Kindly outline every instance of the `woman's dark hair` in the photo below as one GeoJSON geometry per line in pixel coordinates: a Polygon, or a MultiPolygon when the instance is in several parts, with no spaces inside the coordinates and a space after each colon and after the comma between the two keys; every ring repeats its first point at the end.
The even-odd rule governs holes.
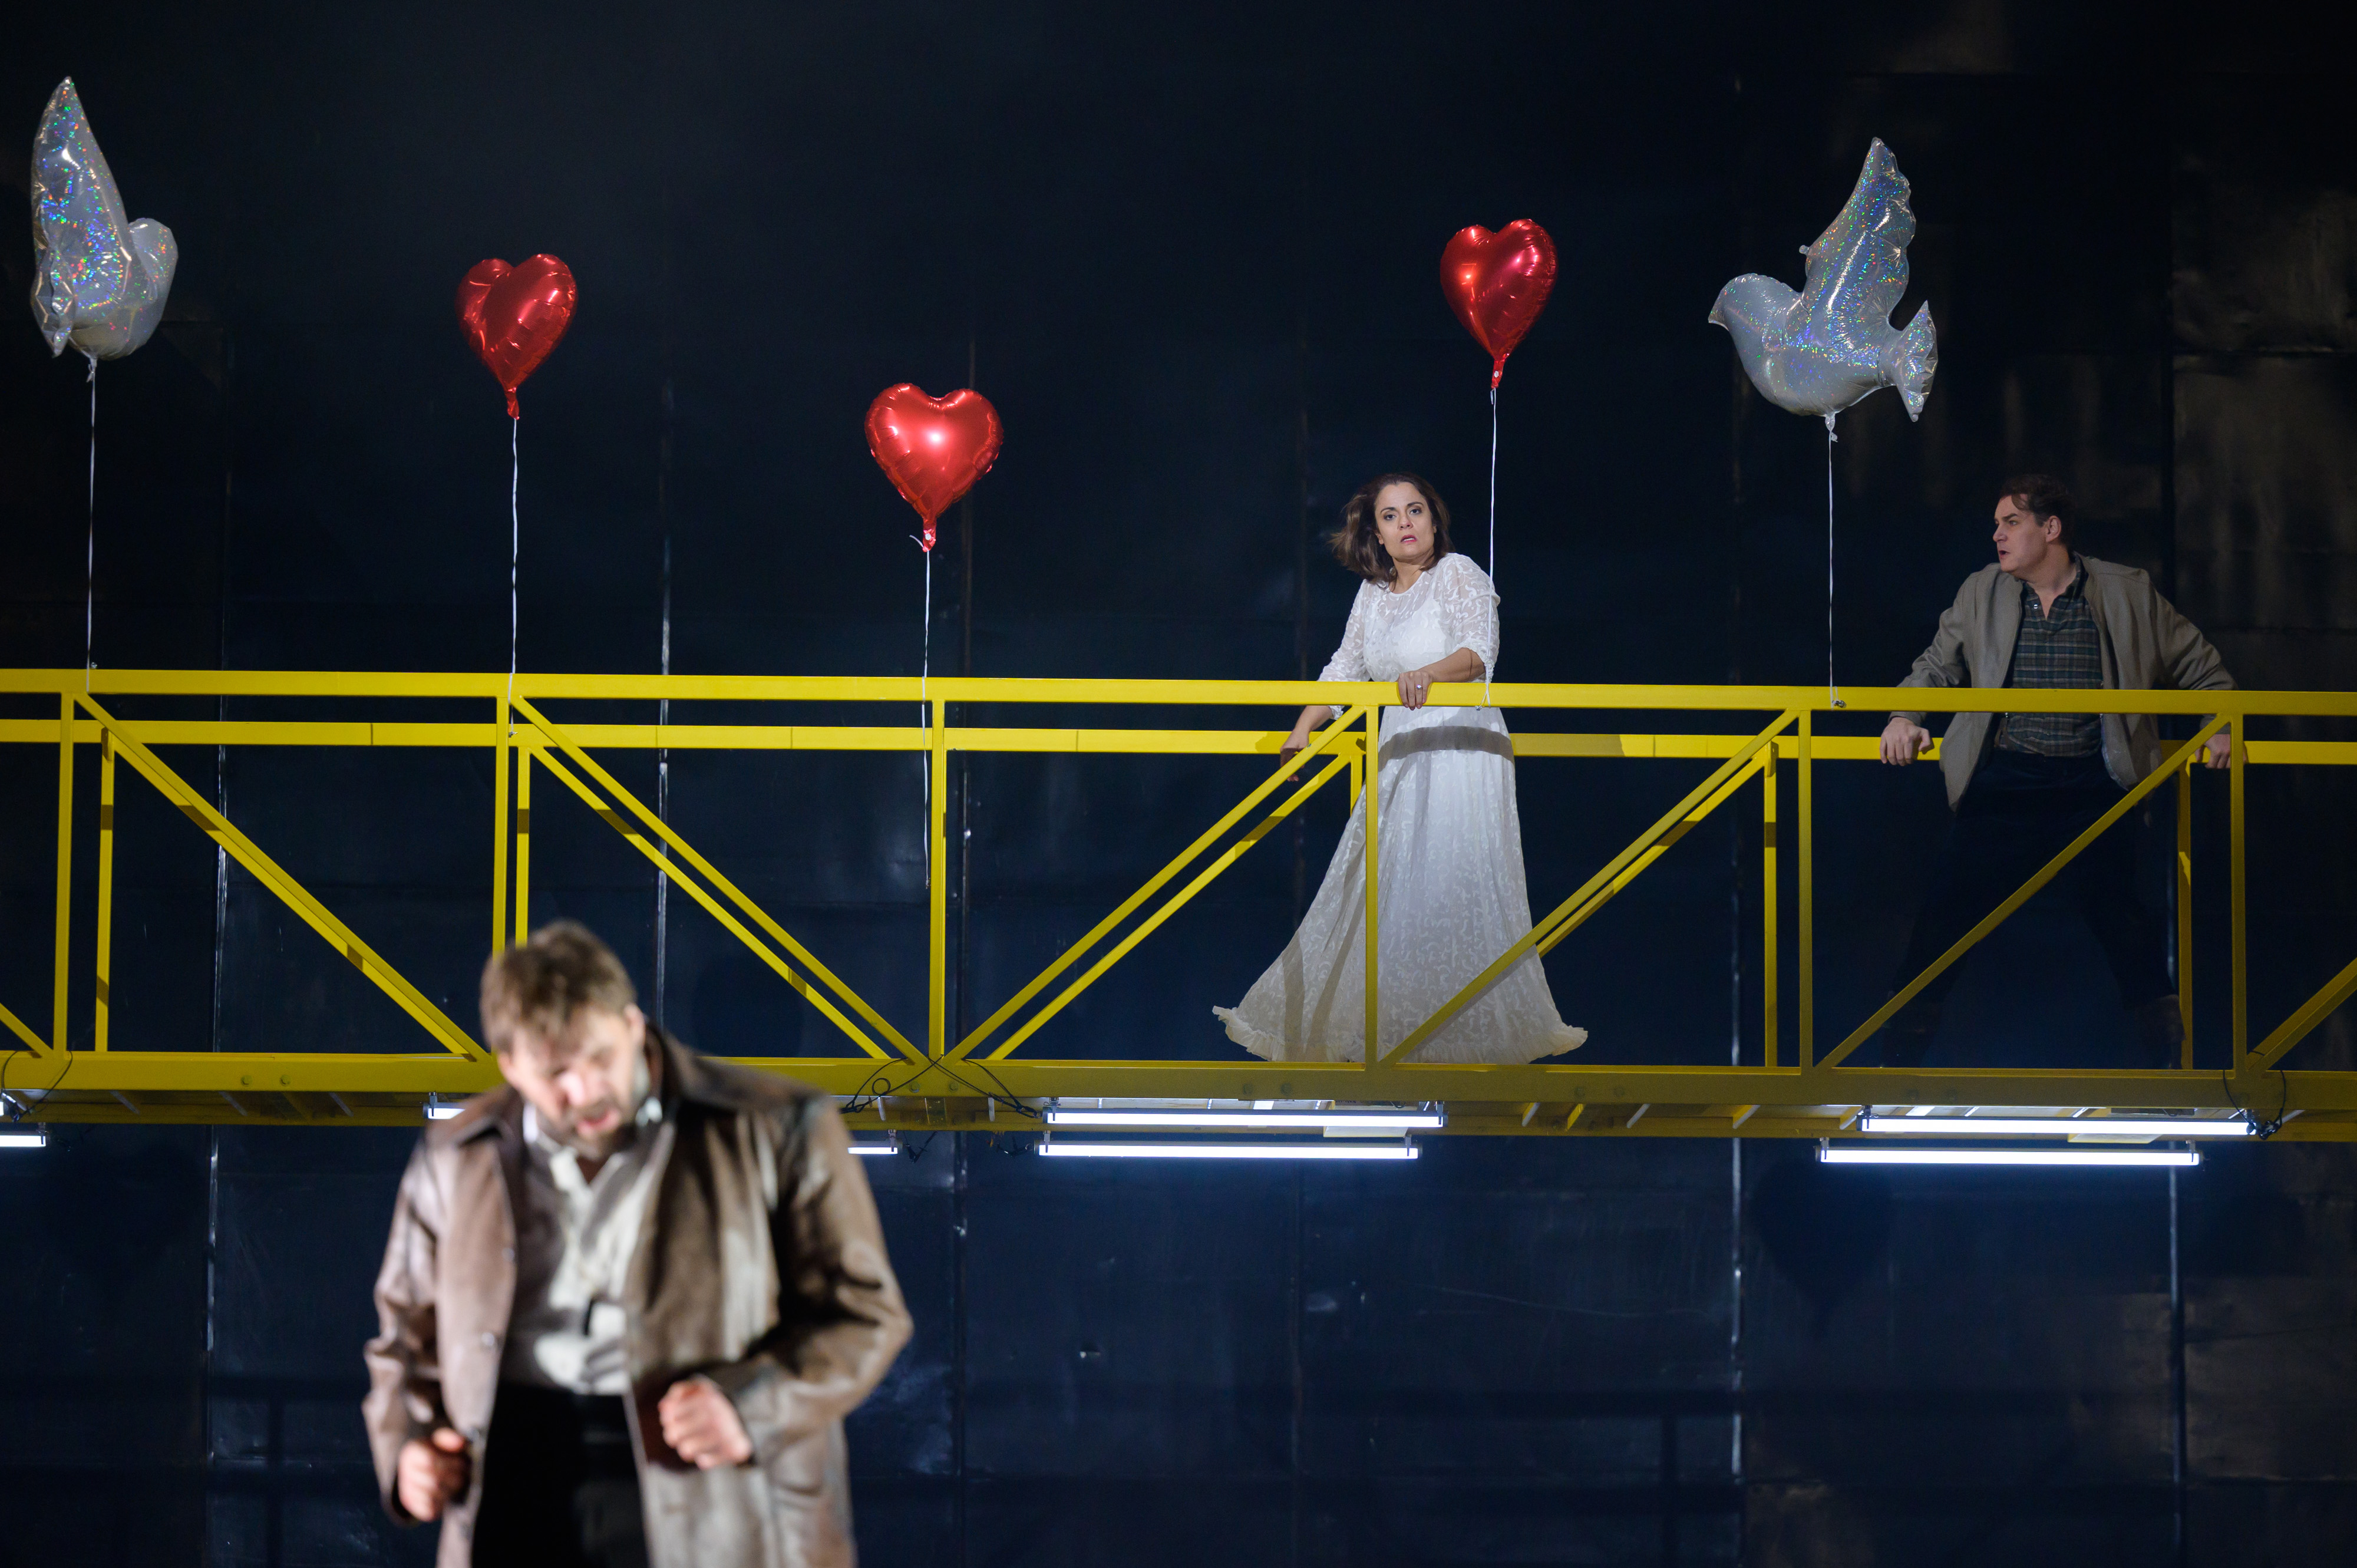
{"type": "Polygon", "coordinates": [[[1401,483],[1415,489],[1426,501],[1433,521],[1434,564],[1451,553],[1450,515],[1445,500],[1427,481],[1410,472],[1390,472],[1376,476],[1360,487],[1342,509],[1341,526],[1327,537],[1335,558],[1349,570],[1372,583],[1387,584],[1395,579],[1396,568],[1382,542],[1376,521],[1376,499],[1384,487],[1401,483]]]}
{"type": "Polygon", "coordinates": [[[2071,548],[2076,506],[2071,492],[2058,478],[2041,473],[2029,473],[2015,477],[2007,481],[2000,494],[2017,503],[2040,523],[2051,518],[2061,523],[2057,542],[2071,548]]]}

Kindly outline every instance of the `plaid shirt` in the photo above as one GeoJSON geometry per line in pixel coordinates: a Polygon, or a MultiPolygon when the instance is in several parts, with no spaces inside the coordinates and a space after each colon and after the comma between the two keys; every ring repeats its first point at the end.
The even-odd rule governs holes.
{"type": "MultiPolygon", "coordinates": [[[[2029,690],[2097,690],[2104,685],[2100,636],[2084,594],[2086,573],[2082,564],[2069,586],[2056,598],[2050,614],[2042,610],[2035,588],[2022,585],[2022,616],[2006,684],[2029,690]]],[[[1993,744],[2001,748],[2051,757],[2083,757],[2099,752],[2103,741],[2099,715],[2066,714],[2007,714],[2001,715],[1993,744]]]]}

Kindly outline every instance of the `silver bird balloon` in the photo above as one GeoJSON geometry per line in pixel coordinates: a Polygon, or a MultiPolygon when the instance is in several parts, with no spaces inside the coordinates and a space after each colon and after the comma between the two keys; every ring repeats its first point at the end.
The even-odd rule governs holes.
{"type": "Polygon", "coordinates": [[[70,78],[58,86],[42,115],[34,148],[31,196],[37,265],[31,299],[38,325],[55,355],[70,344],[94,360],[125,357],[146,342],[160,319],[177,265],[177,243],[169,229],[151,219],[129,222],[113,176],[98,145],[70,78]]]}
{"type": "Polygon", "coordinates": [[[1707,318],[1729,331],[1751,383],[1771,403],[1795,413],[1830,417],[1886,385],[1897,389],[1912,421],[1921,414],[1937,364],[1936,338],[1927,303],[1901,331],[1889,321],[1910,278],[1906,251],[1917,230],[1908,201],[1910,187],[1887,146],[1876,138],[1848,202],[1827,230],[1802,252],[1808,260],[1801,293],[1772,277],[1746,274],[1723,287],[1707,318]]]}

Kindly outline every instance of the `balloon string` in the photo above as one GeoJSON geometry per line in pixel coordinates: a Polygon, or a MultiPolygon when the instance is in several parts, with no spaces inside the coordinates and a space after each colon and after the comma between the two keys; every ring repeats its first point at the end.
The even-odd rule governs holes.
{"type": "MultiPolygon", "coordinates": [[[[1497,505],[1497,462],[1499,441],[1498,376],[1494,373],[1490,393],[1490,401],[1492,415],[1492,438],[1490,467],[1490,538],[1489,568],[1494,599],[1496,580],[1497,505]]],[[[1484,707],[1489,706],[1491,676],[1488,661],[1484,661],[1484,707]]],[[[1501,360],[1498,371],[1501,374],[1502,363],[1501,360]]]]}
{"type": "Polygon", "coordinates": [[[89,365],[87,380],[89,387],[89,447],[87,489],[86,600],[85,612],[85,694],[89,693],[94,663],[95,472],[97,402],[96,384],[97,360],[94,355],[87,355],[89,365]]]}
{"type": "Polygon", "coordinates": [[[520,485],[520,419],[511,416],[511,672],[508,689],[508,701],[511,708],[518,664],[519,622],[518,563],[520,553],[520,512],[518,500],[520,485]]]}
{"type": "Polygon", "coordinates": [[[1498,388],[1493,384],[1491,390],[1490,400],[1492,415],[1492,437],[1490,465],[1490,535],[1489,569],[1494,584],[1496,573],[1497,510],[1497,488],[1496,479],[1499,440],[1498,388]]]}
{"type": "Polygon", "coordinates": [[[1824,417],[1827,438],[1827,662],[1829,693],[1832,707],[1842,708],[1846,705],[1841,697],[1835,678],[1835,593],[1834,511],[1835,493],[1833,445],[1837,441],[1833,413],[1824,417]]]}
{"type": "MultiPolygon", "coordinates": [[[[922,630],[920,636],[920,725],[930,727],[932,719],[929,701],[931,549],[924,549],[922,630]]],[[[923,802],[929,824],[932,811],[931,796],[932,771],[929,756],[923,767],[923,802]]],[[[931,864],[935,834],[929,828],[924,836],[927,848],[929,882],[940,871],[931,864]]]]}

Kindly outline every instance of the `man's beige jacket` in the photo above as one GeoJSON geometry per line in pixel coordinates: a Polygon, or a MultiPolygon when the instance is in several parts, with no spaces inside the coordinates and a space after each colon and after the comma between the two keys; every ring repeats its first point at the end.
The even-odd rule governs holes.
{"type": "MultiPolygon", "coordinates": [[[[662,1054],[666,1113],[651,1153],[652,1187],[627,1286],[630,1412],[654,1568],[832,1568],[855,1562],[843,1419],[879,1381],[910,1331],[870,1192],[830,1096],[785,1079],[704,1059],[650,1028],[662,1054]],[[663,1444],[653,1406],[672,1382],[696,1372],[712,1378],[732,1399],[756,1450],[748,1465],[703,1472],[687,1466],[663,1444]]],[[[516,1281],[514,1206],[522,1170],[522,1097],[507,1087],[471,1101],[457,1118],[427,1128],[403,1178],[376,1296],[382,1332],[365,1349],[372,1385],[363,1412],[385,1506],[406,1520],[393,1490],[394,1462],[404,1443],[447,1423],[468,1439],[476,1482],[445,1514],[437,1568],[466,1568],[516,1281]]]]}
{"type": "MultiPolygon", "coordinates": [[[[2083,556],[2078,557],[2087,575],[2083,592],[2100,637],[2105,689],[2225,690],[2234,685],[2214,647],[2154,588],[2147,572],[2083,556]]],[[[1993,564],[1968,576],[1939,624],[1937,634],[1900,685],[1928,687],[2005,687],[2022,617],[2021,585],[1993,564]]],[[[2125,789],[2134,787],[2161,764],[2166,754],[2152,715],[2106,715],[2102,719],[2103,750],[2109,776],[2125,789]]],[[[1953,714],[1942,741],[1941,760],[1952,809],[1961,801],[1989,742],[1993,716],[1986,712],[1953,714]]],[[[1921,725],[1923,713],[1894,714],[1921,725]]]]}

